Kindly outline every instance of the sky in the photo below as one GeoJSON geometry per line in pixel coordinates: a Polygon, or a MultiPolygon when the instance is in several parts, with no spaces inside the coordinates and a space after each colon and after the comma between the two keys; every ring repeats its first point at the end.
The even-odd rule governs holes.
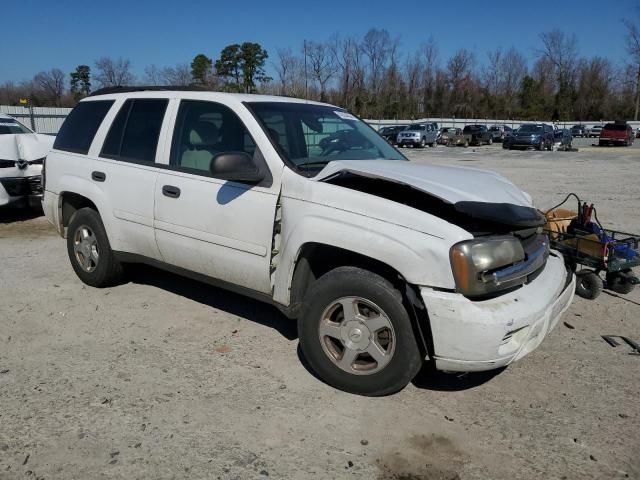
{"type": "Polygon", "coordinates": [[[134,75],[142,76],[146,65],[173,66],[179,63],[190,63],[195,54],[204,53],[215,60],[225,45],[250,41],[260,43],[271,55],[267,67],[272,74],[277,48],[289,47],[296,51],[300,50],[304,39],[317,41],[326,40],[334,33],[360,38],[371,28],[386,29],[394,36],[399,36],[402,50],[413,52],[432,36],[438,45],[441,62],[461,47],[471,50],[480,64],[485,61],[487,52],[500,46],[506,49],[514,46],[528,57],[533,57],[540,45],[539,33],[557,28],[570,35],[576,34],[580,55],[606,57],[619,64],[625,60],[623,17],[639,18],[634,10],[635,0],[573,0],[437,1],[425,0],[408,2],[343,0],[303,1],[282,0],[276,1],[187,1],[113,0],[104,2],[60,0],[4,0],[1,7],[0,82],[29,80],[39,71],[58,68],[71,73],[79,63],[93,66],[96,59],[103,56],[129,58],[134,75]]]}

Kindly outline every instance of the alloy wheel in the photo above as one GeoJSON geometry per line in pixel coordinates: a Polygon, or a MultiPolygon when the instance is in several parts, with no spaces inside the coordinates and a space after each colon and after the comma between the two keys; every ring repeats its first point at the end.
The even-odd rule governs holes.
{"type": "Polygon", "coordinates": [[[396,338],[392,323],[384,311],[372,302],[360,297],[344,297],[336,300],[326,308],[322,315],[318,330],[323,351],[336,366],[347,373],[358,375],[370,375],[378,372],[387,366],[393,357],[396,343],[396,338]]]}

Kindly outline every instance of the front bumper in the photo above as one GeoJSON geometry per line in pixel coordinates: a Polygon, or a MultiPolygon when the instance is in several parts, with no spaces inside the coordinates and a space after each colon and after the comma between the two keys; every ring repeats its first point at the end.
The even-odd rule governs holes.
{"type": "Polygon", "coordinates": [[[421,292],[429,317],[434,349],[433,356],[437,368],[446,371],[476,371],[489,370],[505,366],[521,358],[538,347],[547,334],[555,327],[561,315],[571,303],[575,289],[575,276],[567,270],[560,255],[553,251],[540,275],[530,283],[510,293],[491,299],[480,301],[471,300],[457,293],[445,292],[422,287],[421,292]]]}
{"type": "Polygon", "coordinates": [[[398,138],[397,142],[399,146],[400,145],[419,145],[421,141],[422,140],[418,137],[409,137],[405,138],[398,138]]]}
{"type": "Polygon", "coordinates": [[[0,205],[4,205],[16,202],[22,200],[27,200],[32,205],[38,204],[43,195],[43,190],[41,184],[41,175],[36,175],[25,177],[8,177],[0,178],[0,205]]]}

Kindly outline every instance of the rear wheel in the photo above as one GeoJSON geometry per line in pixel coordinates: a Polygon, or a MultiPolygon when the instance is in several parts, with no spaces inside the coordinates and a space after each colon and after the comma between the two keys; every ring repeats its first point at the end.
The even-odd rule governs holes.
{"type": "Polygon", "coordinates": [[[67,234],[67,244],[68,254],[74,271],[81,280],[88,285],[100,288],[115,285],[121,280],[123,272],[122,266],[115,257],[109,243],[108,238],[100,217],[96,211],[90,208],[82,208],[75,213],[71,219],[67,234]]]}
{"type": "Polygon", "coordinates": [[[305,297],[305,308],[298,322],[301,349],[310,366],[322,380],[337,388],[352,393],[370,396],[379,396],[393,393],[405,387],[419,371],[423,362],[413,331],[411,320],[404,306],[402,295],[384,277],[356,267],[340,267],[325,274],[311,286],[305,297]]]}
{"type": "Polygon", "coordinates": [[[607,274],[607,288],[617,293],[623,294],[627,294],[634,290],[635,284],[631,282],[632,270],[626,270],[626,271],[607,274]]]}

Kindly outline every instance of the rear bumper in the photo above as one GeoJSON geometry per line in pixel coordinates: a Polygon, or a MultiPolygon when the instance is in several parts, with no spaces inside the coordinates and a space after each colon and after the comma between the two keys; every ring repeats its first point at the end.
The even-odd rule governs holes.
{"type": "Polygon", "coordinates": [[[617,144],[631,143],[634,139],[622,138],[606,138],[600,137],[599,140],[600,143],[617,144]]]}
{"type": "Polygon", "coordinates": [[[474,301],[456,293],[438,291],[423,287],[421,292],[429,317],[433,339],[435,364],[438,369],[449,371],[476,371],[489,370],[505,366],[521,358],[535,349],[556,325],[561,315],[571,303],[575,289],[575,277],[566,270],[562,256],[551,255],[544,269],[534,281],[510,293],[485,301],[474,301]]]}

